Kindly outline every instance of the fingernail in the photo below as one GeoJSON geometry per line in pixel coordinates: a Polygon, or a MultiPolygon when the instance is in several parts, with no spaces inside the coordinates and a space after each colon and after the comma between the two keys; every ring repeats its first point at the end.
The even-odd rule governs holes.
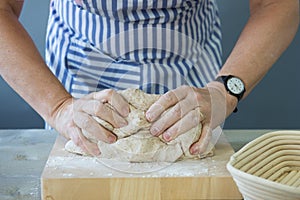
{"type": "Polygon", "coordinates": [[[155,127],[154,127],[150,129],[151,134],[153,135],[157,135],[159,132],[160,131],[159,128],[155,127]]]}
{"type": "Polygon", "coordinates": [[[117,139],[113,136],[109,136],[108,139],[109,143],[114,143],[116,140],[117,139]]]}
{"type": "Polygon", "coordinates": [[[128,122],[124,119],[123,119],[118,122],[118,123],[120,127],[124,127],[128,125],[128,122]]]}
{"type": "Polygon", "coordinates": [[[98,150],[94,150],[93,154],[94,152],[94,156],[100,156],[100,153],[99,148],[98,150]]]}
{"type": "Polygon", "coordinates": [[[153,104],[148,110],[146,113],[146,118],[151,122],[155,120],[164,109],[161,105],[157,104],[153,104]]]}
{"type": "Polygon", "coordinates": [[[152,121],[152,119],[153,115],[151,113],[147,112],[146,115],[147,120],[150,122],[152,121]]]}
{"type": "Polygon", "coordinates": [[[166,132],[163,134],[163,138],[167,141],[170,141],[171,139],[171,133],[170,132],[166,132]]]}
{"type": "Polygon", "coordinates": [[[123,108],[122,111],[123,116],[128,116],[129,112],[129,109],[127,108],[123,108]]]}
{"type": "Polygon", "coordinates": [[[196,147],[192,147],[191,150],[191,154],[198,154],[199,148],[197,145],[196,147]]]}

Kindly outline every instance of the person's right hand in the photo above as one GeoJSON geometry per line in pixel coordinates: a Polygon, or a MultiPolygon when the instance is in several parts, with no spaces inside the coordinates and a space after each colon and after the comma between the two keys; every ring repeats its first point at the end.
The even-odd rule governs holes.
{"type": "Polygon", "coordinates": [[[109,143],[115,142],[118,138],[113,133],[106,129],[94,120],[93,116],[99,117],[101,119],[110,123],[114,127],[119,128],[127,125],[127,122],[124,118],[129,114],[129,104],[124,98],[115,91],[111,89],[107,89],[101,91],[92,93],[77,100],[72,98],[66,100],[56,111],[54,115],[53,125],[56,130],[65,137],[72,140],[76,145],[80,147],[87,153],[93,155],[99,155],[100,153],[96,143],[99,140],[109,143]]]}

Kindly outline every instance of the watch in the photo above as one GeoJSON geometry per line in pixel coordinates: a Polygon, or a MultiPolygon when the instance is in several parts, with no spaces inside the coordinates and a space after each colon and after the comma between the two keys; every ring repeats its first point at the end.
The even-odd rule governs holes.
{"type": "MultiPolygon", "coordinates": [[[[217,77],[216,81],[223,83],[228,93],[236,97],[238,101],[239,102],[242,98],[245,92],[246,91],[244,82],[239,78],[235,76],[231,75],[227,75],[229,76],[221,76],[217,77]]],[[[234,112],[237,112],[237,108],[235,108],[234,112]]]]}

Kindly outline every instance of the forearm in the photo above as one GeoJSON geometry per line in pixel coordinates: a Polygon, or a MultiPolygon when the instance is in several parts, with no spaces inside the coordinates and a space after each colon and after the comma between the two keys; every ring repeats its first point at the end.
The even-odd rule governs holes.
{"type": "Polygon", "coordinates": [[[288,46],[292,40],[297,30],[299,23],[299,0],[287,0],[283,1],[279,0],[252,0],[250,3],[250,9],[251,15],[248,22],[238,40],[232,52],[228,58],[219,74],[220,75],[225,75],[232,74],[241,78],[245,82],[246,90],[244,97],[248,95],[258,82],[259,82],[288,46]]]}
{"type": "Polygon", "coordinates": [[[59,106],[63,103],[65,99],[70,98],[70,96],[45,64],[33,42],[28,34],[19,22],[17,16],[18,14],[8,7],[1,7],[0,12],[0,41],[1,45],[0,54],[0,74],[9,85],[22,97],[47,121],[51,124],[52,117],[59,106]]]}

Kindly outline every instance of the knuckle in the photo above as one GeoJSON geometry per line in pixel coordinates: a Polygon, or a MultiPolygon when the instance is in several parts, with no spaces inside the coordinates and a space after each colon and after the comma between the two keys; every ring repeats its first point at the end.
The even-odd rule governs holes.
{"type": "Polygon", "coordinates": [[[170,91],[168,92],[164,95],[162,96],[163,98],[164,99],[168,101],[174,102],[173,101],[175,100],[175,96],[173,92],[170,91]]]}
{"type": "Polygon", "coordinates": [[[189,89],[191,87],[187,85],[182,85],[181,88],[184,89],[189,89]]]}
{"type": "Polygon", "coordinates": [[[203,99],[202,94],[199,92],[194,92],[194,95],[197,102],[201,102],[203,99]]]}
{"type": "Polygon", "coordinates": [[[193,88],[192,87],[187,85],[184,85],[180,87],[180,90],[184,91],[183,90],[187,92],[188,93],[193,92],[193,88]]]}
{"type": "Polygon", "coordinates": [[[180,118],[182,113],[182,110],[180,106],[176,105],[177,106],[174,106],[171,112],[171,115],[177,118],[180,118]]]}
{"type": "Polygon", "coordinates": [[[84,97],[91,99],[95,99],[95,97],[96,97],[98,92],[92,92],[84,97]]]}
{"type": "Polygon", "coordinates": [[[113,89],[107,89],[103,90],[103,91],[106,96],[111,97],[113,95],[114,91],[113,89]]]}

